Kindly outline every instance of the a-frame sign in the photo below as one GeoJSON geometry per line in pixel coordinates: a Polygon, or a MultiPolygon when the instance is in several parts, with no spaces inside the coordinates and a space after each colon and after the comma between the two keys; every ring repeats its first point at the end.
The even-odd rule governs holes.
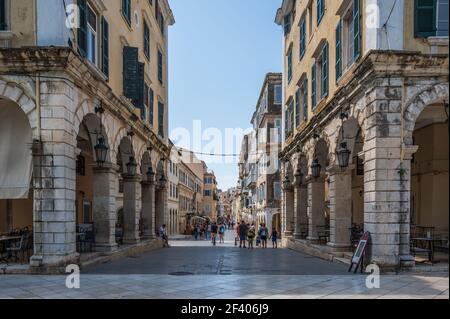
{"type": "Polygon", "coordinates": [[[355,273],[357,272],[359,265],[361,273],[363,273],[363,268],[365,251],[366,249],[370,234],[369,232],[365,232],[361,238],[359,242],[355,252],[352,258],[350,268],[349,266],[348,272],[352,271],[353,267],[355,267],[354,272],[355,273]]]}

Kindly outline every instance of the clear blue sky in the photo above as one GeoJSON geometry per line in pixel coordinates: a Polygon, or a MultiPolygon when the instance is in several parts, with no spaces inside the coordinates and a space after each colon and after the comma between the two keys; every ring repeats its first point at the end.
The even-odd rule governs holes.
{"type": "MultiPolygon", "coordinates": [[[[177,23],[169,29],[169,79],[170,131],[179,127],[185,128],[192,133],[194,120],[201,120],[202,129],[217,128],[224,134],[226,128],[249,128],[251,117],[255,109],[265,75],[269,72],[282,72],[282,29],[274,23],[275,13],[282,0],[169,0],[177,23]]],[[[208,158],[204,158],[208,165],[216,174],[220,188],[225,190],[236,185],[238,178],[237,164],[212,163],[208,158]]],[[[241,140],[233,152],[239,153],[241,140]]],[[[203,140],[203,145],[209,142],[203,140]]],[[[222,153],[228,153],[224,149],[222,153]]]]}

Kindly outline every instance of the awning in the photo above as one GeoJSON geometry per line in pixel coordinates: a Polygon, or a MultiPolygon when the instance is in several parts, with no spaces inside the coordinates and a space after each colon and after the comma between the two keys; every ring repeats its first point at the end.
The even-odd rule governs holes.
{"type": "Polygon", "coordinates": [[[28,119],[18,106],[12,103],[5,101],[1,101],[0,110],[0,199],[24,199],[28,197],[32,173],[32,153],[31,148],[32,134],[28,119]]]}

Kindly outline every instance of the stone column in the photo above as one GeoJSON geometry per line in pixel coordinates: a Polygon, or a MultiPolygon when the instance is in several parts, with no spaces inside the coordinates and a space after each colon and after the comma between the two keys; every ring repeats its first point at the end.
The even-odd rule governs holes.
{"type": "Polygon", "coordinates": [[[303,225],[307,225],[308,223],[307,206],[308,208],[307,192],[307,188],[303,181],[302,176],[295,176],[295,187],[294,191],[295,197],[295,215],[294,213],[295,221],[295,228],[294,237],[299,240],[302,236],[301,231],[303,225]]]}
{"type": "Polygon", "coordinates": [[[123,200],[124,229],[124,236],[123,240],[124,244],[135,244],[140,241],[139,232],[139,224],[141,205],[141,178],[138,176],[132,176],[124,175],[123,180],[123,187],[124,191],[123,200]]]}
{"type": "Polygon", "coordinates": [[[33,220],[34,244],[34,253],[30,260],[30,266],[35,267],[62,267],[66,265],[79,262],[79,255],[76,251],[76,233],[75,190],[75,168],[74,147],[67,144],[46,142],[42,143],[36,142],[33,146],[33,177],[34,207],[33,220]]]}
{"type": "Polygon", "coordinates": [[[350,232],[352,217],[352,173],[353,165],[343,170],[337,166],[333,166],[326,169],[329,173],[330,179],[330,241],[327,245],[338,251],[345,251],[349,249],[351,245],[350,238],[350,232]]]}
{"type": "Polygon", "coordinates": [[[117,248],[115,237],[115,227],[117,219],[116,202],[117,169],[112,167],[111,165],[105,167],[94,167],[93,188],[93,215],[95,235],[95,250],[99,252],[106,252],[115,251],[117,248]]]}
{"type": "Polygon", "coordinates": [[[295,227],[294,212],[294,190],[290,181],[285,180],[283,183],[283,216],[282,220],[283,226],[283,232],[284,238],[288,238],[293,236],[294,231],[295,227]]]}
{"type": "Polygon", "coordinates": [[[144,224],[144,233],[143,235],[144,239],[155,239],[155,184],[154,179],[150,181],[142,181],[142,216],[144,224]]]}
{"type": "Polygon", "coordinates": [[[308,177],[306,183],[307,181],[308,203],[308,235],[307,239],[312,242],[317,242],[319,238],[318,237],[317,226],[325,226],[325,218],[324,214],[325,204],[325,178],[326,177],[322,176],[318,178],[308,177]]]}
{"type": "Polygon", "coordinates": [[[409,251],[409,234],[410,184],[410,162],[405,153],[405,148],[402,144],[402,117],[401,112],[402,94],[401,79],[392,78],[384,79],[366,93],[366,140],[364,144],[365,163],[364,168],[365,172],[364,183],[364,222],[365,230],[371,233],[367,255],[367,261],[376,264],[385,270],[396,269],[402,266],[410,267],[415,263],[409,251]]]}
{"type": "MultiPolygon", "coordinates": [[[[156,197],[155,210],[156,213],[155,218],[155,228],[158,233],[159,229],[165,222],[167,214],[167,187],[160,187],[156,193],[156,197]]],[[[167,228],[170,225],[166,225],[167,228]]]]}

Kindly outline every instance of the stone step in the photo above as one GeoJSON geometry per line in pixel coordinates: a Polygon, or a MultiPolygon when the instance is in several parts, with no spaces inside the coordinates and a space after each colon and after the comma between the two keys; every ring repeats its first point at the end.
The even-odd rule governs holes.
{"type": "Polygon", "coordinates": [[[344,258],[347,258],[351,260],[353,257],[354,253],[350,252],[346,252],[343,254],[344,258]]]}
{"type": "Polygon", "coordinates": [[[345,258],[343,258],[335,257],[333,260],[338,262],[341,263],[349,265],[351,264],[351,259],[345,258]]]}

